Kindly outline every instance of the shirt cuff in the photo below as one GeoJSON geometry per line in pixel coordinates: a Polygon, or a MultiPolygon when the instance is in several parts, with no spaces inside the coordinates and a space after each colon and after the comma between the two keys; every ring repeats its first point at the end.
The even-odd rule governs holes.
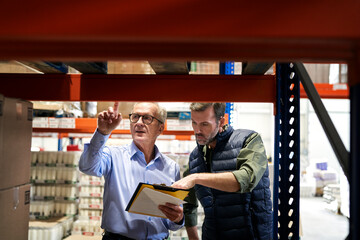
{"type": "Polygon", "coordinates": [[[184,224],[185,219],[185,215],[183,213],[183,217],[179,222],[175,222],[175,224],[183,226],[184,224]]]}
{"type": "Polygon", "coordinates": [[[167,220],[167,224],[165,225],[167,225],[169,230],[174,231],[175,231],[183,227],[184,223],[184,216],[183,218],[180,222],[176,223],[168,219],[164,219],[166,222],[167,220]]]}
{"type": "Polygon", "coordinates": [[[240,185],[240,193],[244,193],[249,192],[249,183],[246,181],[243,180],[249,178],[247,171],[245,169],[241,169],[232,172],[240,185]]]}
{"type": "Polygon", "coordinates": [[[185,226],[188,227],[192,227],[197,225],[197,213],[193,213],[189,214],[186,214],[185,217],[185,226]]]}

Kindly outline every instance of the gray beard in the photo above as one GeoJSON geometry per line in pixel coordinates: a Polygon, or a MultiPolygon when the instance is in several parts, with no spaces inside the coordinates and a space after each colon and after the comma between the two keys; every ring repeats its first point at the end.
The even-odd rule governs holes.
{"type": "Polygon", "coordinates": [[[209,139],[203,144],[201,144],[197,142],[198,144],[203,146],[206,145],[210,144],[211,142],[215,141],[217,134],[215,136],[209,139]]]}

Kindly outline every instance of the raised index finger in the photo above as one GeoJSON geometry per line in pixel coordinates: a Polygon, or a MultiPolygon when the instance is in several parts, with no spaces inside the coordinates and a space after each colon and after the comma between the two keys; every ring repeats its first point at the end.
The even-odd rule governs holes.
{"type": "Polygon", "coordinates": [[[114,114],[117,115],[118,114],[119,106],[119,102],[114,102],[114,108],[113,106],[114,110],[114,114]]]}

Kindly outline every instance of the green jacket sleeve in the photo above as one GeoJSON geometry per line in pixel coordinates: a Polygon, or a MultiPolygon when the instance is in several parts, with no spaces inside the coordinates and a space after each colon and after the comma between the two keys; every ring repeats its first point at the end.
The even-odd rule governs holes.
{"type": "Polygon", "coordinates": [[[255,188],[262,177],[266,169],[267,165],[267,159],[265,149],[261,137],[258,133],[254,133],[245,141],[244,145],[239,154],[237,158],[237,170],[232,172],[233,173],[240,185],[240,193],[251,192],[255,188]]]}
{"type": "MultiPolygon", "coordinates": [[[[184,200],[188,203],[184,203],[183,205],[183,209],[185,217],[185,226],[188,227],[196,226],[197,224],[197,210],[198,204],[195,193],[195,190],[196,189],[192,188],[189,193],[187,197],[184,200]]],[[[186,169],[183,175],[183,177],[186,177],[188,174],[189,176],[189,169],[186,169]]]]}

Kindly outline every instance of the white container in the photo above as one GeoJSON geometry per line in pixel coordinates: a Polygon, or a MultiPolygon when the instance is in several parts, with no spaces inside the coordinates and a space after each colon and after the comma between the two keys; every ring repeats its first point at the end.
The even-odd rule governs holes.
{"type": "Polygon", "coordinates": [[[56,180],[63,180],[63,170],[62,169],[64,168],[58,167],[56,169],[56,180]]]}
{"type": "Polygon", "coordinates": [[[47,159],[47,163],[50,164],[55,164],[57,160],[57,152],[48,152],[47,159]]]}
{"type": "Polygon", "coordinates": [[[63,163],[65,164],[69,164],[69,152],[63,152],[63,163]]]}
{"type": "Polygon", "coordinates": [[[58,216],[63,214],[63,212],[61,210],[61,203],[57,202],[55,204],[55,214],[58,216]]]}
{"type": "Polygon", "coordinates": [[[68,189],[70,190],[68,194],[68,197],[72,198],[76,198],[78,194],[77,193],[77,188],[73,186],[72,186],[68,189]]]}
{"type": "Polygon", "coordinates": [[[66,197],[67,195],[67,187],[65,186],[61,186],[61,195],[62,197],[66,197]]]}
{"type": "Polygon", "coordinates": [[[32,180],[36,180],[37,178],[37,171],[36,167],[31,167],[31,178],[32,180]]]}
{"type": "Polygon", "coordinates": [[[42,229],[38,229],[37,234],[38,240],[44,240],[43,235],[43,230],[42,229]]]}
{"type": "Polygon", "coordinates": [[[60,197],[61,195],[61,186],[60,185],[56,185],[55,188],[55,197],[60,197]]]}
{"type": "Polygon", "coordinates": [[[51,192],[50,196],[53,196],[54,198],[55,194],[55,185],[51,186],[51,192]]]}
{"type": "Polygon", "coordinates": [[[43,239],[45,240],[46,239],[50,239],[51,237],[51,233],[49,229],[43,229],[43,239]]]}
{"type": "Polygon", "coordinates": [[[31,152],[31,162],[32,164],[36,164],[37,163],[38,153],[39,152],[31,152]]]}
{"type": "Polygon", "coordinates": [[[40,171],[40,175],[39,179],[42,180],[47,180],[47,167],[41,167],[39,169],[40,171]]]}
{"type": "Polygon", "coordinates": [[[38,235],[37,234],[38,230],[34,228],[35,229],[29,229],[29,238],[27,239],[32,240],[38,240],[38,235]]]}
{"type": "Polygon", "coordinates": [[[52,167],[47,167],[47,180],[56,180],[56,168],[52,167]]]}
{"type": "Polygon", "coordinates": [[[45,162],[44,157],[45,153],[43,151],[39,151],[41,152],[38,152],[37,161],[37,163],[41,164],[42,163],[43,164],[45,162]]]}
{"type": "Polygon", "coordinates": [[[70,180],[72,182],[77,182],[78,180],[78,173],[76,169],[70,169],[69,173],[70,177],[69,181],[70,180]]]}
{"type": "Polygon", "coordinates": [[[79,160],[82,152],[80,151],[71,151],[73,152],[68,152],[67,160],[67,164],[72,165],[78,165],[79,160]]]}
{"type": "Polygon", "coordinates": [[[61,203],[60,205],[62,214],[64,215],[67,214],[66,209],[67,211],[66,207],[66,203],[61,203]]]}
{"type": "Polygon", "coordinates": [[[63,153],[65,152],[58,151],[57,154],[57,158],[56,163],[61,164],[63,164],[64,163],[63,158],[63,153]]]}

